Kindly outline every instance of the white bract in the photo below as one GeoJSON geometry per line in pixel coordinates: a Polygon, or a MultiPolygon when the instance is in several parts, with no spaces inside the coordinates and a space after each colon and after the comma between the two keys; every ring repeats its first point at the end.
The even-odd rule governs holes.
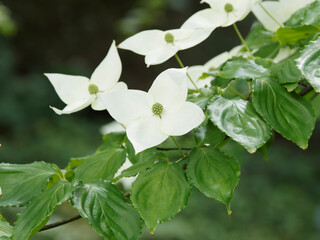
{"type": "Polygon", "coordinates": [[[97,98],[98,94],[120,89],[127,89],[126,83],[118,82],[122,69],[121,61],[114,42],[113,41],[107,55],[100,64],[94,71],[90,79],[86,78],[88,77],[60,74],[45,74],[48,78],[60,98],[67,106],[62,110],[49,106],[58,114],[68,114],[79,111],[90,105],[95,110],[104,110],[105,108],[97,98]]]}
{"type": "Polygon", "coordinates": [[[315,1],[313,0],[282,0],[278,1],[265,1],[261,3],[262,5],[266,10],[266,11],[258,4],[253,8],[253,12],[254,14],[257,18],[264,26],[267,30],[274,32],[276,32],[279,27],[286,21],[291,17],[291,15],[301,8],[302,8],[311,3],[315,1]],[[268,15],[270,14],[271,16],[268,15]]]}
{"type": "Polygon", "coordinates": [[[182,29],[175,29],[166,31],[156,30],[149,30],[143,31],[132,36],[127,39],[120,44],[118,48],[130,50],[138,54],[145,56],[145,62],[147,66],[160,64],[164,62],[176,54],[178,51],[190,48],[200,43],[210,36],[213,29],[190,29],[186,28],[182,29]]]}
{"type": "Polygon", "coordinates": [[[193,103],[186,101],[188,91],[187,82],[186,69],[168,69],[160,74],[153,83],[148,92],[137,90],[124,90],[116,91],[106,94],[99,95],[100,100],[106,107],[111,116],[117,121],[126,127],[127,137],[133,145],[136,154],[144,150],[160,144],[170,136],[180,136],[185,134],[202,123],[205,117],[202,109],[193,103]]]}
{"type": "MultiPolygon", "coordinates": [[[[236,47],[235,47],[228,52],[224,52],[220,54],[213,58],[203,65],[192,66],[188,68],[187,72],[193,81],[194,81],[198,88],[202,88],[206,86],[210,86],[210,84],[214,77],[209,76],[204,79],[198,79],[204,74],[202,73],[208,72],[211,70],[218,69],[221,65],[234,56],[246,55],[249,53],[245,52],[242,52],[243,46],[241,45],[236,47]]],[[[188,88],[194,90],[195,88],[193,84],[189,81],[188,82],[188,88]]]]}
{"type": "Polygon", "coordinates": [[[203,28],[222,27],[226,27],[231,25],[238,21],[243,20],[251,11],[255,4],[256,4],[262,0],[205,0],[201,1],[210,5],[210,8],[199,11],[194,14],[184,23],[183,27],[203,28]]]}

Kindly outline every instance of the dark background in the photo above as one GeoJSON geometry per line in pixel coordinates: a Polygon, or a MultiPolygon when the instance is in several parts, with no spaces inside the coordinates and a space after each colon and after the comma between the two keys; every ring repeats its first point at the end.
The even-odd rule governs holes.
{"type": "MultiPolygon", "coordinates": [[[[64,107],[48,80],[43,75],[44,71],[89,76],[104,57],[113,39],[119,43],[129,36],[145,29],[157,29],[166,30],[180,27],[185,20],[195,12],[206,7],[197,1],[187,0],[125,0],[111,1],[95,0],[91,1],[77,0],[2,0],[0,7],[0,142],[3,146],[0,150],[0,162],[17,163],[29,163],[35,161],[46,161],[65,167],[70,158],[83,156],[94,152],[101,141],[100,127],[111,120],[106,111],[96,112],[88,108],[80,112],[69,115],[58,116],[48,106],[64,107]],[[4,21],[2,16],[8,16],[4,21]]],[[[142,239],[191,240],[197,239],[212,240],[266,240],[277,239],[281,240],[320,239],[320,167],[319,130],[317,129],[310,141],[309,149],[304,151],[277,135],[269,156],[270,161],[265,161],[259,154],[249,155],[237,146],[228,146],[230,154],[236,154],[241,163],[242,175],[232,203],[233,215],[229,217],[223,205],[212,199],[208,199],[194,190],[187,208],[173,220],[160,226],[153,238],[145,231],[142,239]]],[[[118,50],[124,67],[121,80],[127,83],[129,88],[148,89],[155,78],[160,72],[170,67],[179,67],[173,58],[163,64],[146,68],[143,57],[128,51],[118,50]]],[[[221,28],[214,31],[210,38],[196,47],[179,53],[180,57],[187,66],[203,64],[219,53],[241,44],[232,28],[221,28]]],[[[32,239],[49,239],[78,240],[99,239],[86,224],[83,219],[63,227],[37,235],[32,239]]],[[[69,205],[60,206],[52,221],[74,215],[69,205]]],[[[251,15],[238,24],[242,33],[246,36],[255,18],[251,15]]],[[[10,209],[5,211],[12,223],[16,209],[10,209]]]]}

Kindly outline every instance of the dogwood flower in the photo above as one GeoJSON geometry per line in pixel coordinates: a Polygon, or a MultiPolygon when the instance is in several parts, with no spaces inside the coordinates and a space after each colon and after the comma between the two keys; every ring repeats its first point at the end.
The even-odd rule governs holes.
{"type": "Polygon", "coordinates": [[[137,90],[122,90],[99,95],[100,100],[106,107],[111,116],[118,122],[125,126],[127,135],[135,150],[136,154],[144,150],[160,144],[170,136],[180,136],[185,134],[202,123],[205,118],[203,111],[196,104],[186,101],[188,91],[187,84],[186,68],[182,69],[169,69],[163,72],[156,78],[148,92],[137,90]]]}
{"type": "Polygon", "coordinates": [[[114,42],[113,41],[107,55],[100,64],[94,71],[89,80],[87,77],[61,74],[45,74],[48,78],[60,98],[67,106],[62,110],[49,106],[58,114],[68,114],[79,111],[90,105],[95,110],[104,110],[105,108],[97,98],[98,94],[120,89],[127,89],[125,82],[118,82],[120,77],[122,68],[121,61],[114,42]]]}
{"type": "MultiPolygon", "coordinates": [[[[198,65],[189,67],[187,71],[189,75],[195,82],[198,88],[202,88],[206,86],[210,86],[211,81],[215,78],[210,76],[204,79],[199,79],[205,72],[209,72],[210,70],[219,68],[220,66],[221,65],[234,56],[238,56],[242,55],[245,56],[249,53],[245,52],[242,52],[243,46],[241,45],[235,47],[228,52],[228,51],[222,53],[213,58],[203,65],[198,65]]],[[[195,88],[193,84],[192,85],[190,81],[188,81],[188,88],[194,90],[195,88]]]]}
{"type": "Polygon", "coordinates": [[[257,4],[253,9],[254,14],[257,18],[264,26],[268,31],[276,32],[278,28],[282,26],[284,22],[285,22],[290,18],[293,13],[311,3],[315,0],[281,0],[279,1],[265,1],[260,4],[257,4]]]}
{"type": "Polygon", "coordinates": [[[214,29],[213,28],[203,29],[190,29],[186,27],[182,29],[175,29],[166,31],[156,30],[149,30],[143,31],[132,36],[120,43],[118,47],[122,49],[130,50],[140,55],[144,55],[147,66],[160,64],[164,62],[176,54],[178,51],[190,48],[200,43],[209,37],[209,36],[214,29]]]}
{"type": "Polygon", "coordinates": [[[242,20],[250,13],[252,9],[257,3],[262,0],[204,0],[200,3],[204,2],[210,5],[210,8],[205,9],[199,11],[194,14],[184,23],[183,27],[192,27],[197,29],[205,28],[218,27],[216,26],[226,27],[231,25],[238,21],[242,20]]]}

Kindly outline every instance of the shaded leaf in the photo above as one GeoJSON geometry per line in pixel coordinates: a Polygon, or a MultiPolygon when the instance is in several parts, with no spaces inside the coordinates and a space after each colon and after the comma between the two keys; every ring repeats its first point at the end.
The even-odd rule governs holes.
{"type": "Polygon", "coordinates": [[[72,195],[74,189],[73,185],[69,182],[64,181],[60,181],[55,183],[53,187],[44,191],[34,198],[23,211],[19,214],[13,230],[14,240],[27,240],[31,237],[43,227],[47,222],[57,206],[68,200],[72,195]]]}
{"type": "Polygon", "coordinates": [[[229,214],[231,214],[230,203],[233,196],[233,192],[239,181],[240,175],[240,167],[238,161],[231,157],[227,156],[223,153],[213,147],[208,147],[206,148],[197,148],[192,151],[188,157],[189,161],[187,169],[187,173],[188,177],[195,186],[203,193],[208,197],[213,198],[225,204],[227,208],[229,214]]]}
{"type": "Polygon", "coordinates": [[[0,237],[11,237],[12,235],[12,227],[1,215],[0,213],[0,237]]]}
{"type": "Polygon", "coordinates": [[[317,27],[309,25],[305,25],[300,27],[286,28],[279,28],[277,31],[277,35],[276,37],[281,45],[287,45],[285,44],[294,45],[299,44],[301,41],[307,39],[315,33],[319,32],[320,31],[317,27]]]}
{"type": "Polygon", "coordinates": [[[208,104],[209,101],[215,93],[212,89],[206,88],[201,88],[200,90],[200,94],[198,93],[189,94],[187,100],[188,101],[196,104],[203,109],[205,109],[208,104]]]}
{"type": "Polygon", "coordinates": [[[131,199],[135,207],[139,212],[148,227],[153,234],[159,222],[163,222],[171,219],[186,206],[190,193],[190,187],[183,170],[177,163],[159,162],[150,169],[140,174],[136,181],[133,183],[131,199]]]}
{"type": "Polygon", "coordinates": [[[222,131],[234,140],[241,144],[244,147],[251,153],[253,153],[270,139],[271,135],[271,129],[268,125],[258,114],[255,110],[253,106],[250,102],[240,99],[234,99],[230,100],[220,96],[217,96],[213,98],[211,103],[208,108],[210,120],[222,131]]]}
{"type": "Polygon", "coordinates": [[[263,80],[255,80],[253,86],[253,103],[256,110],[264,119],[267,123],[284,137],[293,142],[303,149],[307,148],[309,139],[315,126],[315,117],[314,112],[310,103],[301,97],[294,93],[290,93],[284,88],[276,82],[270,79],[263,80]]]}
{"type": "Polygon", "coordinates": [[[35,162],[30,164],[6,164],[4,163],[0,164],[0,185],[2,189],[3,197],[4,198],[0,198],[0,207],[13,206],[22,206],[28,203],[32,198],[43,190],[47,184],[51,176],[59,173],[52,165],[42,162],[35,162]]]}
{"type": "Polygon", "coordinates": [[[220,143],[225,139],[226,135],[225,133],[224,133],[215,126],[213,124],[211,121],[207,121],[193,131],[193,135],[195,139],[196,145],[197,146],[201,146],[205,144],[209,144],[214,146],[220,143]]]}
{"type": "Polygon", "coordinates": [[[88,219],[88,221],[95,231],[106,240],[138,240],[141,232],[141,220],[137,211],[129,204],[125,200],[121,193],[117,190],[115,186],[110,183],[102,181],[95,181],[91,183],[79,185],[76,189],[73,200],[73,206],[80,212],[81,216],[88,219]]]}

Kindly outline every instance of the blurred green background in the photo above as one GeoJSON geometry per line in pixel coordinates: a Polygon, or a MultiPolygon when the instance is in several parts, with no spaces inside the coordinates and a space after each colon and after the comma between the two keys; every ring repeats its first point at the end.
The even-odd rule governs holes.
{"type": "MultiPolygon", "coordinates": [[[[143,30],[156,28],[165,30],[179,27],[193,13],[205,7],[196,0],[120,0],[116,1],[54,0],[50,1],[38,0],[2,0],[0,7],[0,142],[2,146],[0,153],[0,162],[17,163],[29,163],[35,161],[46,161],[65,167],[70,157],[78,157],[93,153],[101,141],[100,127],[111,120],[107,112],[95,112],[89,108],[78,113],[60,116],[56,115],[48,106],[51,105],[62,108],[63,104],[59,99],[49,81],[43,76],[44,71],[89,76],[106,54],[113,39],[119,43],[129,36],[143,30]]],[[[320,137],[318,128],[310,141],[309,149],[304,151],[277,135],[269,155],[270,161],[266,161],[258,154],[250,155],[233,143],[226,146],[229,153],[237,156],[241,163],[242,175],[232,203],[233,216],[228,216],[224,206],[216,201],[205,197],[195,190],[191,196],[188,207],[170,222],[161,224],[152,238],[144,228],[142,239],[167,240],[194,240],[198,239],[211,240],[283,240],[320,239],[320,137]]],[[[119,50],[123,65],[121,80],[127,83],[129,88],[148,89],[155,78],[160,72],[170,67],[179,67],[173,59],[161,65],[146,68],[143,57],[128,51],[119,50]]],[[[240,43],[232,28],[216,29],[209,39],[198,46],[180,53],[183,62],[187,65],[203,64],[216,55],[240,43]]],[[[57,229],[38,234],[32,239],[61,240],[91,240],[100,239],[82,219],[57,229]]],[[[60,206],[50,221],[67,218],[76,214],[69,205],[60,206]]],[[[251,15],[239,24],[242,33],[246,35],[255,18],[251,15]]],[[[15,220],[14,214],[20,209],[1,209],[11,223],[15,220]]]]}

